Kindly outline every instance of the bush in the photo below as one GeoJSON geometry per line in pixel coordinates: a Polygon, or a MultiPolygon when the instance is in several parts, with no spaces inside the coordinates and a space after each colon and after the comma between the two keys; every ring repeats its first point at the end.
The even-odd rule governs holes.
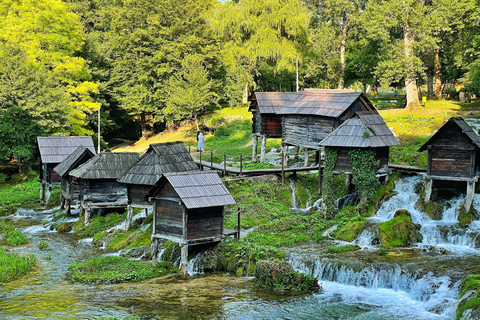
{"type": "Polygon", "coordinates": [[[290,291],[300,291],[311,290],[319,287],[317,279],[310,275],[306,275],[295,271],[291,265],[285,262],[262,260],[257,263],[255,271],[255,279],[256,283],[266,287],[290,291]]]}

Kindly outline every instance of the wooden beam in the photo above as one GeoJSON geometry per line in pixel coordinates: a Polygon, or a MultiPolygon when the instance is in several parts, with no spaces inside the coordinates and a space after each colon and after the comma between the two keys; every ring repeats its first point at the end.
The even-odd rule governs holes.
{"type": "Polygon", "coordinates": [[[265,162],[266,158],[266,153],[267,139],[266,135],[263,135],[262,138],[261,149],[260,162],[263,163],[265,162]]]}
{"type": "Polygon", "coordinates": [[[256,162],[257,160],[257,154],[258,140],[258,136],[254,134],[255,135],[252,135],[253,140],[252,153],[252,162],[256,162]]]}

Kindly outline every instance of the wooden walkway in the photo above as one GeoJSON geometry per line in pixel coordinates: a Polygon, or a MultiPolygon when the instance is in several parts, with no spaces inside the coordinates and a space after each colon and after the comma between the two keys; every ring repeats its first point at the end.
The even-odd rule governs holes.
{"type": "MultiPolygon", "coordinates": [[[[273,174],[282,174],[282,168],[278,168],[260,169],[251,170],[241,169],[236,167],[226,166],[216,163],[211,164],[211,162],[207,161],[202,161],[195,159],[195,161],[199,167],[201,166],[207,168],[219,171],[226,171],[226,174],[230,174],[246,176],[253,176],[273,174]]],[[[402,171],[419,173],[426,172],[426,169],[421,168],[413,166],[409,166],[393,164],[389,164],[389,168],[395,171],[402,171]]],[[[307,171],[318,171],[318,165],[314,166],[306,167],[289,167],[284,169],[283,172],[287,173],[291,173],[307,171]]]]}

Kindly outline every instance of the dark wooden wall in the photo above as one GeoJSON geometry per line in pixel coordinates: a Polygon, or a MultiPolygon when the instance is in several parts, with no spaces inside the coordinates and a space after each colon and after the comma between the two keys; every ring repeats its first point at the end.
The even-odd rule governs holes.
{"type": "Polygon", "coordinates": [[[331,118],[315,116],[289,115],[284,115],[282,123],[283,127],[283,142],[289,145],[308,147],[314,149],[319,149],[319,143],[338,126],[337,122],[335,118],[331,118]]]}
{"type": "MultiPolygon", "coordinates": [[[[350,148],[338,148],[338,156],[337,161],[334,168],[334,171],[341,172],[351,172],[352,168],[350,160],[348,154],[350,148]]],[[[378,166],[375,166],[375,170],[377,171],[381,169],[388,169],[389,153],[389,147],[384,147],[380,148],[375,148],[375,157],[378,162],[378,166]]]]}
{"type": "Polygon", "coordinates": [[[106,204],[110,203],[113,206],[118,206],[127,205],[128,201],[127,194],[127,188],[125,184],[119,183],[115,180],[104,179],[102,180],[88,180],[80,179],[79,185],[80,193],[80,197],[82,201],[89,202],[93,204],[98,203],[106,204]]]}
{"type": "Polygon", "coordinates": [[[128,200],[129,204],[134,204],[145,205],[149,203],[143,200],[144,198],[148,193],[152,186],[146,185],[137,185],[129,184],[128,186],[127,184],[128,196],[128,200]]]}
{"type": "Polygon", "coordinates": [[[155,227],[154,234],[161,234],[176,237],[183,240],[183,221],[184,209],[179,197],[168,181],[157,193],[155,196],[155,227]]]}
{"type": "Polygon", "coordinates": [[[193,209],[188,210],[187,235],[187,240],[195,239],[199,239],[209,237],[219,237],[222,235],[223,217],[223,206],[216,206],[218,207],[213,207],[193,209]]]}
{"type": "Polygon", "coordinates": [[[53,184],[58,185],[56,184],[61,184],[61,179],[60,175],[53,170],[54,167],[58,165],[58,163],[48,164],[44,164],[43,162],[40,166],[40,179],[47,183],[53,184]]]}
{"type": "Polygon", "coordinates": [[[64,198],[69,199],[70,199],[70,194],[71,196],[70,190],[67,185],[70,184],[73,189],[73,200],[78,199],[79,199],[79,185],[77,181],[75,180],[72,185],[71,183],[73,178],[69,178],[68,176],[66,177],[62,177],[61,186],[61,192],[64,198]]]}
{"type": "Polygon", "coordinates": [[[262,131],[261,133],[265,135],[269,138],[281,138],[282,136],[282,116],[273,114],[264,114],[266,115],[262,115],[262,131]]]}

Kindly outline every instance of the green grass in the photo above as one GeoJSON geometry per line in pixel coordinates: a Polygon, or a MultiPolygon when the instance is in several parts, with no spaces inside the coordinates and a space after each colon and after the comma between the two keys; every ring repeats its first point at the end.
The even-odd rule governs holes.
{"type": "MultiPolygon", "coordinates": [[[[28,208],[35,208],[39,206],[39,199],[40,183],[37,181],[38,175],[31,173],[27,182],[24,182],[22,176],[18,175],[13,175],[12,180],[0,182],[0,216],[3,216],[13,214],[19,207],[28,208]]],[[[49,206],[50,208],[59,204],[60,186],[53,186],[49,206]]]]}
{"type": "Polygon", "coordinates": [[[421,136],[405,135],[403,136],[399,136],[398,139],[401,145],[399,146],[394,146],[390,148],[390,157],[389,162],[392,163],[405,165],[416,166],[426,168],[427,164],[427,152],[416,152],[428,139],[431,135],[421,136]]]}
{"type": "Polygon", "coordinates": [[[47,250],[49,248],[49,244],[45,241],[42,241],[38,244],[38,248],[41,250],[47,250]]]}
{"type": "Polygon", "coordinates": [[[19,230],[14,227],[14,226],[6,224],[6,222],[4,221],[0,221],[0,234],[3,234],[4,236],[0,241],[0,243],[6,245],[14,247],[22,245],[28,243],[28,239],[26,235],[19,230]]]}
{"type": "Polygon", "coordinates": [[[357,245],[345,245],[343,246],[335,247],[331,247],[327,248],[326,253],[339,253],[352,251],[356,251],[360,249],[361,248],[357,245]]]}
{"type": "Polygon", "coordinates": [[[5,253],[4,249],[0,248],[0,282],[5,282],[9,281],[26,274],[34,267],[36,263],[36,259],[34,255],[30,254],[26,256],[22,256],[17,253],[5,253]]]}
{"type": "Polygon", "coordinates": [[[108,245],[107,247],[110,249],[114,250],[118,250],[126,248],[130,242],[131,242],[135,235],[135,231],[127,231],[117,230],[113,239],[108,245]]]}
{"type": "Polygon", "coordinates": [[[79,238],[92,237],[101,232],[119,224],[119,223],[125,219],[125,214],[111,213],[105,216],[94,215],[90,217],[90,223],[86,226],[82,226],[84,221],[82,216],[77,221],[74,226],[74,230],[79,238]]]}
{"type": "Polygon", "coordinates": [[[146,231],[142,233],[135,236],[131,242],[127,247],[127,249],[140,247],[147,246],[151,244],[152,226],[150,226],[146,231]]]}
{"type": "Polygon", "coordinates": [[[128,282],[135,282],[142,281],[174,272],[173,266],[164,264],[159,268],[149,264],[141,263],[117,256],[105,256],[103,257],[95,257],[83,263],[74,263],[69,266],[67,274],[72,280],[89,284],[106,284],[128,282]]]}

